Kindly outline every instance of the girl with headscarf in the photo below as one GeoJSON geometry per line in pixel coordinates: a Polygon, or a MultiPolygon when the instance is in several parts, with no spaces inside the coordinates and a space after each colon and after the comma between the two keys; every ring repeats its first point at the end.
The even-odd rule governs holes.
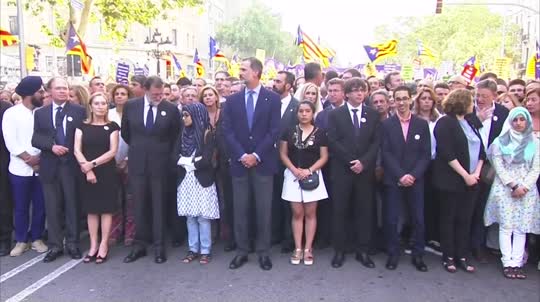
{"type": "Polygon", "coordinates": [[[499,223],[499,242],[502,255],[503,273],[506,278],[526,279],[526,275],[522,270],[525,245],[526,233],[540,234],[540,200],[538,190],[535,183],[540,173],[540,157],[539,140],[533,136],[532,117],[524,107],[516,107],[510,111],[499,137],[495,139],[488,151],[488,155],[497,175],[492,186],[485,210],[484,217],[486,227],[494,223],[499,223]]]}
{"type": "Polygon", "coordinates": [[[213,164],[215,149],[215,140],[210,128],[209,116],[205,106],[200,103],[192,103],[183,107],[182,116],[184,126],[177,141],[174,154],[178,167],[177,196],[177,204],[178,216],[187,216],[187,223],[189,250],[182,262],[189,263],[198,258],[201,264],[208,264],[211,260],[211,220],[219,218],[218,197],[215,184],[215,168],[213,164]]]}

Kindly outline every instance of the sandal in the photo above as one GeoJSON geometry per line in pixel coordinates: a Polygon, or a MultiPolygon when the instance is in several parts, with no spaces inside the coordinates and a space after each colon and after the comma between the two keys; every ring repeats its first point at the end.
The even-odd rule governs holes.
{"type": "Polygon", "coordinates": [[[84,257],[83,262],[84,263],[88,263],[92,262],[96,260],[97,253],[97,251],[95,255],[92,255],[88,254],[84,257]]]}
{"type": "Polygon", "coordinates": [[[522,268],[520,267],[516,267],[513,269],[515,276],[515,278],[518,279],[523,280],[527,278],[527,277],[522,268]]]}
{"type": "Polygon", "coordinates": [[[443,265],[446,271],[447,271],[450,273],[454,273],[458,270],[457,269],[453,258],[448,257],[447,256],[443,262],[443,265]]]}
{"type": "Polygon", "coordinates": [[[503,269],[503,273],[504,277],[510,279],[514,279],[516,278],[516,274],[515,273],[514,268],[510,267],[504,267],[503,269]]]}
{"type": "Polygon", "coordinates": [[[96,258],[96,262],[94,263],[98,264],[102,264],[106,262],[107,260],[107,255],[106,255],[103,257],[98,255],[96,258]]]}
{"type": "Polygon", "coordinates": [[[313,256],[312,251],[311,249],[305,249],[304,252],[303,257],[304,265],[313,265],[314,260],[313,256]]]}
{"type": "Polygon", "coordinates": [[[209,254],[201,254],[201,256],[199,262],[201,265],[205,265],[211,262],[211,255],[209,254]]]}
{"type": "Polygon", "coordinates": [[[191,263],[193,261],[198,258],[198,254],[194,252],[190,251],[188,253],[182,260],[183,263],[191,263]]]}
{"type": "Polygon", "coordinates": [[[295,250],[292,255],[290,259],[291,264],[296,265],[300,264],[300,262],[302,259],[302,250],[300,249],[295,249],[295,250]]]}
{"type": "Polygon", "coordinates": [[[469,273],[474,273],[476,270],[476,268],[468,262],[466,258],[460,258],[458,261],[458,267],[469,273]]]}

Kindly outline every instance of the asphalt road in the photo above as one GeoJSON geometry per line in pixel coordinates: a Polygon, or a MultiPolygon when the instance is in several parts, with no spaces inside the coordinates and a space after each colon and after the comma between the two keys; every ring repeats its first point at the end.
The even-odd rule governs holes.
{"type": "Polygon", "coordinates": [[[159,265],[154,263],[152,254],[130,264],[123,264],[123,259],[129,252],[129,248],[119,246],[111,248],[108,261],[101,265],[80,263],[65,256],[48,265],[39,260],[43,257],[31,250],[19,257],[0,257],[0,301],[51,301],[55,302],[70,301],[231,301],[375,301],[379,302],[396,301],[506,301],[535,302],[540,301],[540,272],[531,264],[526,267],[528,280],[508,280],[503,277],[498,259],[493,256],[489,264],[477,265],[477,273],[471,275],[460,270],[455,274],[446,273],[440,263],[439,257],[431,254],[425,256],[430,271],[426,273],[417,272],[410,263],[410,257],[404,254],[396,271],[389,271],[384,268],[386,256],[381,253],[373,257],[377,266],[374,270],[365,268],[349,254],[343,268],[335,269],[330,266],[332,250],[315,251],[315,264],[310,267],[288,264],[289,255],[279,254],[279,249],[275,247],[272,256],[274,268],[267,272],[259,268],[256,255],[250,255],[249,262],[243,267],[234,271],[227,268],[234,254],[223,252],[221,244],[215,246],[213,262],[203,267],[197,262],[186,264],[180,262],[186,251],[186,247],[168,248],[168,262],[159,265]]]}

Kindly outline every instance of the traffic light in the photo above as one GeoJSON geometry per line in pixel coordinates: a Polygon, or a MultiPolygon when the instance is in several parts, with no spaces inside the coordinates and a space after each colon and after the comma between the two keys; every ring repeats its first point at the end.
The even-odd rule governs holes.
{"type": "Polygon", "coordinates": [[[435,13],[437,14],[441,14],[442,12],[442,10],[443,0],[436,0],[436,9],[435,13]]]}

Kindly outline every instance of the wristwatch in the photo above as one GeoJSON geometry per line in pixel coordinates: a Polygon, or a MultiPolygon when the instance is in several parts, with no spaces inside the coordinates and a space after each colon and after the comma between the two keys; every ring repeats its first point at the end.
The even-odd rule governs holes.
{"type": "Polygon", "coordinates": [[[97,167],[97,162],[96,161],[92,161],[92,163],[93,167],[97,167]]]}

